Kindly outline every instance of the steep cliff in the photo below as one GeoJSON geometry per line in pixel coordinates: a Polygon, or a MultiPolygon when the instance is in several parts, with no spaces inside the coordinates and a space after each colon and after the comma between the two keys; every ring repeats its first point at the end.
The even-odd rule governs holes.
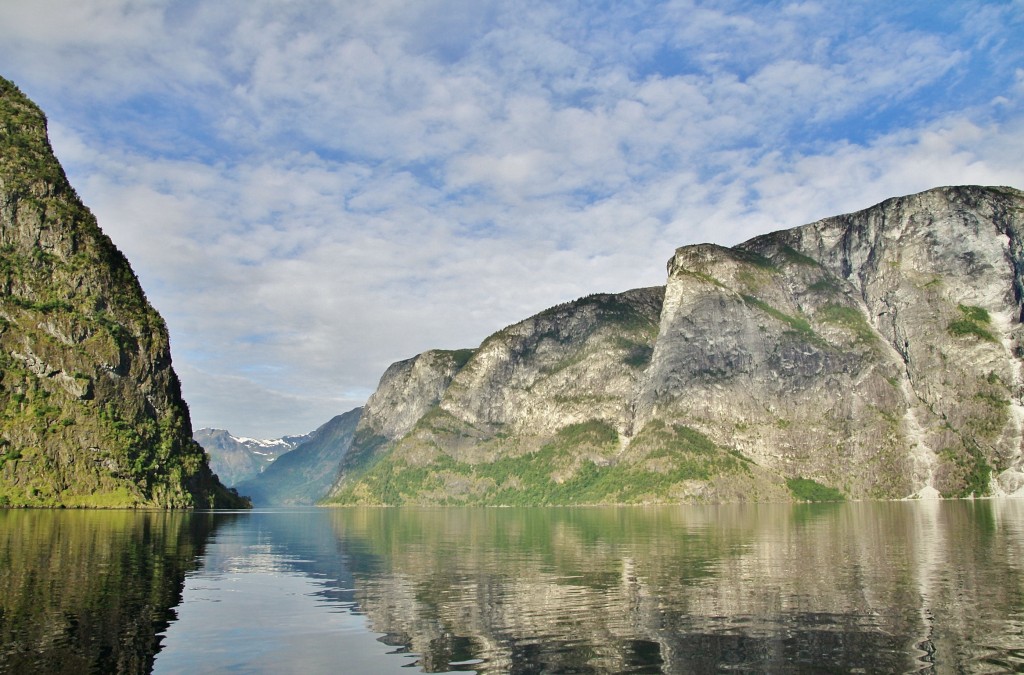
{"type": "Polygon", "coordinates": [[[255,506],[286,505],[313,505],[326,495],[336,479],[341,462],[351,447],[355,431],[363,409],[358,408],[337,416],[307,436],[306,440],[289,452],[279,457],[262,472],[237,484],[238,490],[249,497],[255,506]]]}
{"type": "Polygon", "coordinates": [[[92,214],[82,205],[49,147],[44,114],[11,83],[0,77],[0,504],[39,506],[239,506],[243,503],[211,474],[203,449],[191,439],[190,420],[171,361],[165,322],[148,303],[127,261],[98,227],[92,214]]]}
{"type": "Polygon", "coordinates": [[[418,382],[432,383],[422,391],[386,375],[371,402],[329,501],[341,503],[568,503],[757,500],[803,497],[814,492],[858,498],[1019,493],[1024,488],[1021,347],[1024,193],[1010,188],[951,187],[887,201],[864,211],[766,235],[732,248],[708,245],[682,247],[669,262],[667,286],[585,298],[550,310],[492,335],[457,370],[436,368],[421,357],[392,367],[403,372],[420,363],[418,382]]]}
{"type": "Polygon", "coordinates": [[[339,503],[434,503],[541,504],[684,500],[723,477],[721,492],[781,494],[785,488],[758,478],[762,471],[745,458],[684,425],[653,424],[639,432],[635,427],[636,404],[655,346],[664,292],[663,287],[632,290],[618,295],[598,294],[558,306],[491,335],[453,372],[457,363],[438,368],[421,357],[392,366],[369,401],[337,483],[327,501],[339,503]],[[412,372],[415,364],[420,366],[419,381],[448,385],[425,400],[398,373],[412,372]],[[419,418],[405,417],[400,425],[388,426],[383,422],[393,409],[417,410],[419,418]]]}
{"type": "Polygon", "coordinates": [[[1022,193],[1012,189],[944,188],[890,200],[867,210],[756,238],[732,250],[710,247],[684,247],[672,258],[659,338],[638,411],[639,423],[651,418],[683,421],[750,456],[756,463],[786,476],[807,475],[857,497],[892,497],[936,490],[946,496],[1014,492],[1021,488],[1020,325],[1022,193]]]}

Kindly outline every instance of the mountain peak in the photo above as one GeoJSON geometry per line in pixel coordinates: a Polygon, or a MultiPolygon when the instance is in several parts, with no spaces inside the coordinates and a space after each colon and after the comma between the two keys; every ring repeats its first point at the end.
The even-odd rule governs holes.
{"type": "Polygon", "coordinates": [[[211,468],[226,485],[235,486],[263,472],[269,464],[308,440],[311,434],[291,436],[277,439],[258,439],[234,436],[228,430],[205,428],[194,433],[193,437],[206,451],[210,458],[211,468]]]}

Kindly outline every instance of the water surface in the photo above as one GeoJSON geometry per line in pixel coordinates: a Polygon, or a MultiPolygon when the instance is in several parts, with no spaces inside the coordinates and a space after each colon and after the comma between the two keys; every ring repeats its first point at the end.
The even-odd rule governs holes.
{"type": "Polygon", "coordinates": [[[980,501],[699,507],[532,509],[359,509],[259,511],[231,514],[104,513],[0,511],[0,672],[114,672],[137,673],[306,672],[658,673],[715,672],[1024,672],[1024,502],[980,501]]]}

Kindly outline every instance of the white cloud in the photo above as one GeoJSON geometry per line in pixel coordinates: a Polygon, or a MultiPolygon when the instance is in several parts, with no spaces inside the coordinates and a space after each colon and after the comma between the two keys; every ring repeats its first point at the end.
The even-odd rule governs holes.
{"type": "Polygon", "coordinates": [[[81,196],[134,265],[151,300],[169,321],[175,359],[196,423],[258,437],[305,431],[363,400],[388,364],[428,348],[473,346],[492,331],[553,304],[589,293],[662,283],[665,262],[676,246],[705,240],[726,244],[940,184],[978,182],[1022,185],[1021,49],[1013,31],[1020,9],[967,2],[936,27],[914,25],[888,3],[755,5],[687,2],[621,2],[599,11],[566,3],[410,2],[118,2],[45,0],[45,4],[0,6],[0,57],[10,76],[49,113],[55,146],[81,196]]]}

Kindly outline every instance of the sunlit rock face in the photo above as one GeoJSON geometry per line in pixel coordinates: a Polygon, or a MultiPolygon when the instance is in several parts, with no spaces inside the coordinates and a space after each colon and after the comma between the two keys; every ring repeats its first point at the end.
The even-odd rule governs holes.
{"type": "Polygon", "coordinates": [[[389,439],[396,439],[408,433],[419,419],[438,403],[458,371],[472,354],[472,350],[445,351],[441,350],[431,350],[409,359],[392,364],[383,375],[378,388],[368,401],[363,414],[361,428],[389,439]]]}
{"type": "Polygon", "coordinates": [[[45,115],[10,82],[0,77],[0,506],[200,507],[243,505],[210,471],[203,449],[191,439],[191,421],[171,360],[167,330],[162,318],[149,304],[127,260],[102,231],[67,180],[48,142],[45,115]]]}
{"type": "Polygon", "coordinates": [[[864,211],[758,237],[733,248],[703,245],[681,247],[669,262],[667,286],[591,297],[562,305],[500,331],[458,359],[421,356],[392,367],[372,401],[385,402],[362,427],[332,495],[333,501],[384,503],[567,503],[756,500],[790,498],[787,480],[804,477],[854,498],[1018,493],[1024,487],[1020,352],[1024,194],[1011,188],[949,187],[889,200],[864,211]]]}
{"type": "MultiPolygon", "coordinates": [[[[653,351],[664,288],[657,287],[614,295],[600,294],[558,306],[492,334],[475,350],[426,354],[390,367],[367,406],[332,497],[343,502],[396,503],[413,496],[416,502],[495,503],[523,501],[535,479],[556,484],[568,500],[581,469],[613,466],[624,447],[620,440],[632,434],[632,402],[653,351]],[[552,448],[552,439],[559,439],[561,447],[552,448]]],[[[547,503],[564,500],[558,494],[535,499],[547,503]]]]}
{"type": "MultiPolygon", "coordinates": [[[[1005,188],[950,187],[890,200],[861,212],[754,239],[742,247],[776,259],[787,245],[815,260],[838,281],[841,293],[855,300],[869,326],[882,344],[873,371],[880,369],[899,397],[883,396],[876,379],[841,388],[828,398],[864,404],[859,413],[847,415],[853,424],[846,449],[855,459],[882,445],[875,439],[896,437],[895,446],[878,468],[893,473],[910,464],[900,475],[912,491],[935,490],[948,495],[1015,492],[1021,489],[1021,304],[1024,222],[1024,192],[1005,188]]],[[[869,460],[850,462],[865,486],[850,493],[898,497],[909,489],[896,484],[886,485],[884,475],[872,476],[869,460]]],[[[839,473],[850,470],[811,462],[818,471],[839,473]]],[[[790,438],[795,447],[801,447],[799,429],[790,438]]]]}
{"type": "Polygon", "coordinates": [[[634,290],[616,295],[595,295],[551,309],[493,334],[482,344],[451,384],[440,404],[440,409],[474,427],[506,431],[521,438],[528,436],[549,437],[566,426],[597,419],[605,422],[619,433],[630,434],[632,422],[631,401],[640,376],[650,359],[664,291],[661,287],[634,290]]]}
{"type": "Polygon", "coordinates": [[[858,495],[875,488],[893,494],[910,492],[909,471],[897,422],[903,410],[899,388],[888,381],[897,371],[894,359],[870,327],[854,295],[823,267],[789,249],[771,258],[747,250],[705,246],[681,248],[670,263],[666,298],[653,359],[638,401],[637,425],[656,419],[685,424],[704,433],[717,442],[731,446],[757,463],[784,476],[808,476],[858,495]],[[847,468],[854,462],[864,470],[851,477],[847,468]]]}

